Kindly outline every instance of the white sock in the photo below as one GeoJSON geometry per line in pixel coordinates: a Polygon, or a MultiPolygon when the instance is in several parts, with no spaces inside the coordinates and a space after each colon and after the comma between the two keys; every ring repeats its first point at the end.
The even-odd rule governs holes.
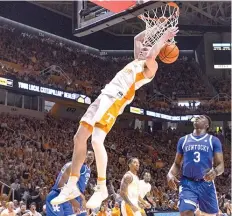
{"type": "Polygon", "coordinates": [[[75,187],[79,179],[79,177],[75,176],[70,176],[68,180],[67,185],[74,186],[75,184],[75,187]]]}

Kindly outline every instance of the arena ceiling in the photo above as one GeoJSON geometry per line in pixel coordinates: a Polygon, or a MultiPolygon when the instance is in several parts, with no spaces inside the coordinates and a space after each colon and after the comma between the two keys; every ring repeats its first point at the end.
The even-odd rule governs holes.
{"type": "MultiPolygon", "coordinates": [[[[178,3],[180,10],[181,15],[179,19],[179,24],[186,27],[180,31],[180,34],[185,35],[200,35],[204,32],[204,28],[208,28],[208,29],[221,26],[230,28],[231,24],[231,1],[211,1],[213,2],[199,1],[194,2],[192,1],[183,1],[178,3]],[[198,29],[195,27],[198,26],[198,29]]],[[[131,36],[136,34],[144,29],[144,25],[143,22],[136,18],[121,23],[103,30],[110,34],[117,36],[131,36]]],[[[29,2],[38,6],[72,19],[72,1],[31,1],[29,2]]]]}

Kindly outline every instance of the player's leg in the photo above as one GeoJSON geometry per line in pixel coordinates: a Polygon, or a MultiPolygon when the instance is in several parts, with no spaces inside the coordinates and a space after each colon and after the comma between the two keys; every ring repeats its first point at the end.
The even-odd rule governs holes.
{"type": "Polygon", "coordinates": [[[90,136],[91,136],[92,130],[92,126],[90,125],[86,122],[81,122],[79,127],[78,130],[74,136],[74,147],[72,160],[71,171],[69,179],[67,184],[75,187],[80,175],[80,171],[83,164],[86,158],[87,150],[87,141],[90,136]]]}
{"type": "Polygon", "coordinates": [[[66,202],[62,204],[63,210],[63,216],[75,216],[76,215],[73,210],[72,204],[70,202],[66,202]]]}
{"type": "Polygon", "coordinates": [[[196,189],[196,182],[190,181],[186,179],[182,179],[181,182],[179,189],[179,211],[181,215],[182,216],[194,216],[194,213],[196,210],[198,202],[198,195],[195,193],[196,189]]]}
{"type": "Polygon", "coordinates": [[[202,216],[216,215],[219,211],[218,201],[216,191],[215,186],[213,182],[202,182],[199,188],[199,208],[202,216]]]}
{"type": "Polygon", "coordinates": [[[64,214],[63,208],[62,205],[53,205],[50,203],[52,199],[53,199],[58,196],[59,193],[54,191],[52,191],[47,195],[46,200],[46,211],[47,215],[52,216],[63,216],[64,214]]]}
{"type": "Polygon", "coordinates": [[[98,177],[97,182],[97,186],[94,193],[91,197],[86,204],[86,207],[92,209],[99,207],[104,200],[108,197],[108,193],[106,185],[106,173],[108,158],[106,150],[104,145],[104,141],[107,134],[105,131],[97,127],[95,127],[92,134],[92,144],[95,155],[95,157],[97,168],[98,177]]]}
{"type": "Polygon", "coordinates": [[[104,200],[108,197],[108,193],[106,185],[106,175],[107,163],[108,159],[106,150],[104,145],[104,141],[107,134],[110,130],[114,124],[117,116],[119,112],[120,107],[117,102],[119,102],[115,99],[111,98],[106,95],[102,95],[100,105],[98,110],[96,116],[98,116],[92,135],[92,145],[94,150],[98,176],[96,189],[94,193],[86,204],[87,208],[91,208],[91,209],[95,208],[100,207],[101,204],[103,200],[104,200]]]}
{"type": "Polygon", "coordinates": [[[67,183],[62,190],[60,194],[56,198],[51,201],[52,204],[60,204],[73,199],[79,196],[80,196],[80,191],[78,187],[77,188],[77,183],[79,179],[80,173],[81,168],[85,160],[87,151],[87,141],[90,136],[92,132],[93,125],[95,125],[95,121],[94,116],[98,109],[100,101],[99,99],[96,99],[90,106],[82,118],[77,132],[74,137],[74,148],[72,162],[71,171],[70,176],[67,183]]]}
{"type": "MultiPolygon", "coordinates": [[[[81,123],[77,132],[74,137],[74,148],[72,161],[71,170],[70,176],[67,183],[63,188],[58,196],[51,201],[52,206],[53,205],[57,205],[73,199],[79,196],[80,196],[81,193],[78,187],[77,188],[77,183],[79,179],[80,173],[81,168],[85,160],[87,151],[87,140],[90,136],[91,135],[91,131],[87,127],[82,124],[81,123]]],[[[87,122],[86,125],[88,125],[87,122]]]]}

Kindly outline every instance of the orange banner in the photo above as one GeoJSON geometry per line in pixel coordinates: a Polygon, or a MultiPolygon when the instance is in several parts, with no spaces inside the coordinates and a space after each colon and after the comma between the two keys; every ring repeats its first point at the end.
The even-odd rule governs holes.
{"type": "Polygon", "coordinates": [[[136,4],[136,0],[121,1],[107,0],[89,0],[94,3],[111,11],[111,12],[118,13],[123,11],[129,8],[130,7],[135,6],[136,4]]]}

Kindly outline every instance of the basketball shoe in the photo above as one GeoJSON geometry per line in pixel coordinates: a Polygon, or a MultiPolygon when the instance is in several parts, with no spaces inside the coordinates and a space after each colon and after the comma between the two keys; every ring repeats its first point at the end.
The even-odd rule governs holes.
{"type": "Polygon", "coordinates": [[[70,184],[65,184],[65,185],[62,189],[60,193],[57,197],[52,200],[51,199],[51,204],[54,205],[58,205],[73,199],[75,199],[75,198],[80,196],[81,194],[81,193],[78,187],[75,184],[74,186],[70,184]]]}
{"type": "Polygon", "coordinates": [[[91,197],[86,204],[86,207],[90,209],[94,209],[100,207],[102,202],[106,199],[107,199],[108,195],[108,192],[105,182],[103,183],[98,183],[94,190],[95,190],[94,194],[91,197]]]}

